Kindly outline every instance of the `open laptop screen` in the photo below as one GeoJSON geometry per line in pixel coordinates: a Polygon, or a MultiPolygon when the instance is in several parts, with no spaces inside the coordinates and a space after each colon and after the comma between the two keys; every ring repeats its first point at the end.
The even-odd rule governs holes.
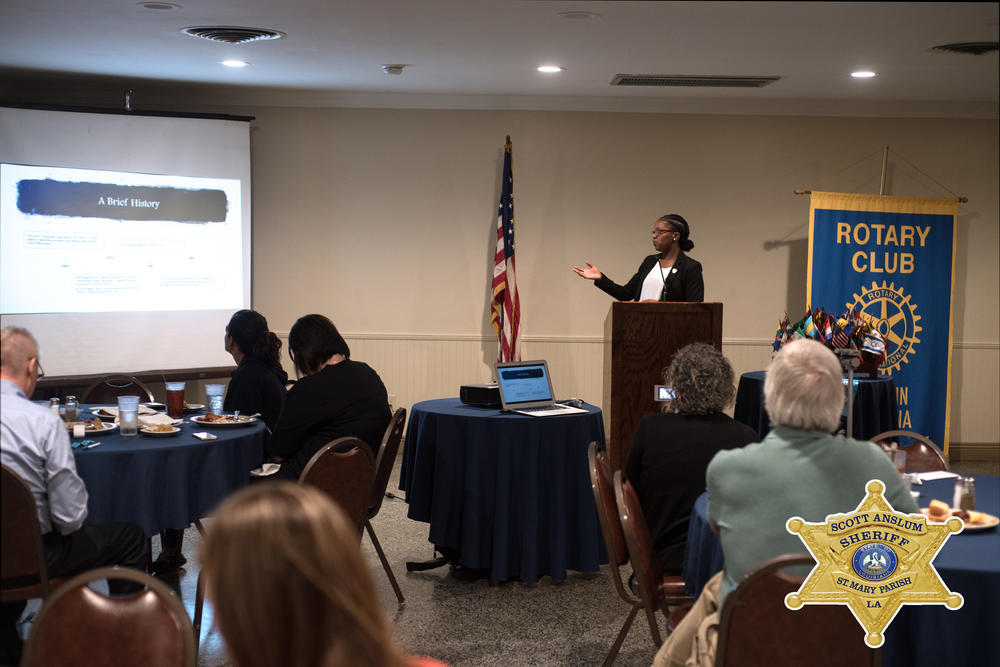
{"type": "Polygon", "coordinates": [[[504,409],[510,409],[548,405],[554,402],[551,383],[545,361],[532,361],[528,362],[513,362],[497,364],[497,377],[504,409]]]}

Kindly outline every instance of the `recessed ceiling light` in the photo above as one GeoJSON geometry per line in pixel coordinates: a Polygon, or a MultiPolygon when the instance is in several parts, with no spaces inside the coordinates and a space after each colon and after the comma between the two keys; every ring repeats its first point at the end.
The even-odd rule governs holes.
{"type": "Polygon", "coordinates": [[[851,77],[859,79],[865,79],[877,77],[877,73],[872,71],[856,71],[851,73],[851,77]]]}
{"type": "Polygon", "coordinates": [[[589,11],[564,11],[557,15],[565,19],[576,20],[582,20],[602,18],[602,14],[589,11]]]}
{"type": "Polygon", "coordinates": [[[248,63],[241,60],[230,59],[222,61],[221,60],[221,64],[228,67],[235,68],[240,68],[244,67],[248,65],[248,63]]]}
{"type": "Polygon", "coordinates": [[[149,1],[144,1],[136,3],[140,6],[147,9],[156,10],[167,11],[181,8],[181,6],[177,4],[169,2],[149,1]]]}
{"type": "Polygon", "coordinates": [[[545,73],[556,73],[564,71],[565,69],[564,67],[552,65],[543,65],[537,67],[537,71],[545,73]]]}

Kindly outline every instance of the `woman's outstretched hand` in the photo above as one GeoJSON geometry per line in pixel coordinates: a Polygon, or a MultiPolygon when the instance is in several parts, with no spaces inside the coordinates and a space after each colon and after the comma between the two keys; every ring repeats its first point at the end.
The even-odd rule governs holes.
{"type": "Polygon", "coordinates": [[[585,262],[588,268],[582,268],[578,266],[573,266],[572,269],[575,273],[585,279],[594,280],[601,278],[602,272],[595,266],[589,262],[585,262]]]}

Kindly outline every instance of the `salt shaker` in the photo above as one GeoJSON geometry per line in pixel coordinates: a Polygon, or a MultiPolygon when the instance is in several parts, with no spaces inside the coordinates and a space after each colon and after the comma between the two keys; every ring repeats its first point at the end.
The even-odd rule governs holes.
{"type": "Polygon", "coordinates": [[[965,494],[965,478],[961,476],[957,476],[955,479],[953,497],[951,506],[954,510],[960,508],[962,500],[965,494]]]}
{"type": "Polygon", "coordinates": [[[49,404],[50,409],[56,416],[60,416],[60,399],[57,397],[51,397],[50,400],[50,406],[49,404]]]}

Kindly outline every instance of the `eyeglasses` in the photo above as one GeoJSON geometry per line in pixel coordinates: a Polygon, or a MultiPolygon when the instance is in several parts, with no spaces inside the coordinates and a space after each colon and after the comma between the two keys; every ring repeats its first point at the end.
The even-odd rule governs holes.
{"type": "Polygon", "coordinates": [[[34,359],[36,360],[37,378],[40,379],[44,377],[45,375],[44,371],[37,357],[34,359]]]}
{"type": "Polygon", "coordinates": [[[676,233],[676,230],[666,230],[653,228],[651,231],[652,236],[657,237],[663,234],[676,233]]]}

